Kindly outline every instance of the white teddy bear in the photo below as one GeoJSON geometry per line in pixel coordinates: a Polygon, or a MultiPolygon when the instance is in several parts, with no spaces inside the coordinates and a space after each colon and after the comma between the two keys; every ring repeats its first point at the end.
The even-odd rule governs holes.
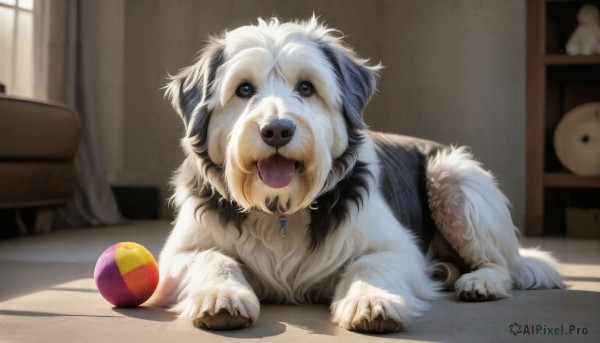
{"type": "Polygon", "coordinates": [[[574,32],[567,43],[566,50],[569,55],[587,55],[600,54],[600,16],[598,8],[592,5],[584,5],[579,11],[577,17],[579,23],[579,27],[574,32]]]}

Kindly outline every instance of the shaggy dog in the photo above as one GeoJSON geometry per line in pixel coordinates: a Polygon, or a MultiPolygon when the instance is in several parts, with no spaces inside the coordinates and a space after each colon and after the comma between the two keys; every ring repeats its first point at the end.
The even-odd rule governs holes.
{"type": "Polygon", "coordinates": [[[422,314],[441,286],[430,278],[427,265],[434,261],[448,261],[458,266],[462,275],[453,285],[458,297],[466,301],[485,301],[508,297],[512,288],[524,289],[564,287],[552,256],[536,250],[520,250],[507,199],[498,188],[491,174],[475,161],[467,149],[443,146],[429,141],[368,131],[361,114],[375,90],[378,66],[370,66],[341,41],[339,33],[320,24],[314,18],[305,22],[281,23],[275,19],[223,33],[222,37],[211,40],[196,63],[173,76],[166,93],[186,126],[182,144],[186,157],[172,180],[176,188],[173,199],[178,211],[175,226],[159,257],[161,280],[152,302],[167,305],[199,327],[209,329],[234,329],[248,326],[259,317],[259,302],[292,303],[331,303],[332,320],[343,328],[362,332],[383,333],[405,329],[411,318],[422,314]]]}

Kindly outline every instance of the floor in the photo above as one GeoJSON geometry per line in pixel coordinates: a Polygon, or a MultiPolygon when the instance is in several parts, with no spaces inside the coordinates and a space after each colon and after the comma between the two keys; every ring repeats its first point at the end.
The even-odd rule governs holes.
{"type": "Polygon", "coordinates": [[[515,291],[510,299],[486,303],[466,303],[455,301],[453,294],[445,293],[442,298],[432,302],[432,309],[422,317],[415,319],[407,331],[383,336],[372,336],[348,332],[330,323],[328,308],[324,306],[263,306],[259,320],[249,329],[227,332],[212,332],[196,329],[189,323],[162,309],[143,307],[135,309],[117,309],[108,304],[96,291],[92,277],[95,260],[105,248],[119,241],[135,241],[146,246],[156,257],[169,231],[170,223],[161,221],[140,221],[117,227],[60,231],[38,236],[0,241],[0,342],[171,342],[255,341],[274,342],[363,342],[399,340],[418,342],[600,342],[600,241],[592,241],[551,238],[522,240],[525,246],[537,246],[553,251],[560,260],[569,288],[563,290],[515,291]],[[520,328],[520,333],[514,335],[510,332],[520,328]]]}

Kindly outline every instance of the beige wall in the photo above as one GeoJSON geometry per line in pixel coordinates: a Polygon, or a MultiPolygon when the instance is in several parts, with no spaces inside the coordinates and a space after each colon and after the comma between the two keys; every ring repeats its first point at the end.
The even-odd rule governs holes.
{"type": "Polygon", "coordinates": [[[208,35],[218,33],[225,29],[255,22],[258,15],[267,18],[277,14],[281,19],[308,18],[313,12],[333,27],[339,28],[348,36],[346,40],[363,56],[386,66],[379,84],[379,92],[366,111],[366,121],[374,129],[419,136],[443,142],[470,146],[481,161],[497,175],[502,188],[513,202],[515,220],[522,224],[524,212],[524,0],[328,0],[316,1],[280,0],[233,0],[211,1],[185,0],[129,0],[125,2],[124,29],[124,114],[114,140],[107,155],[111,182],[123,185],[151,185],[160,187],[165,197],[169,194],[167,183],[172,171],[181,159],[178,146],[182,125],[159,89],[165,82],[165,76],[191,63],[208,35]],[[123,145],[120,151],[114,151],[115,142],[123,145]]]}

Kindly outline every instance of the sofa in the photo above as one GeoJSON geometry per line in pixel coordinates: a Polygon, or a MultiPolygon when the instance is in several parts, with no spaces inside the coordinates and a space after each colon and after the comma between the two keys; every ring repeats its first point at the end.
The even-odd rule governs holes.
{"type": "Polygon", "coordinates": [[[52,223],[52,214],[55,207],[65,203],[73,196],[76,183],[75,156],[81,140],[81,128],[78,114],[72,109],[61,104],[14,97],[0,94],[0,210],[14,212],[21,234],[33,231],[48,231],[52,223]],[[23,210],[34,214],[32,224],[28,225],[22,216],[23,210]]]}

